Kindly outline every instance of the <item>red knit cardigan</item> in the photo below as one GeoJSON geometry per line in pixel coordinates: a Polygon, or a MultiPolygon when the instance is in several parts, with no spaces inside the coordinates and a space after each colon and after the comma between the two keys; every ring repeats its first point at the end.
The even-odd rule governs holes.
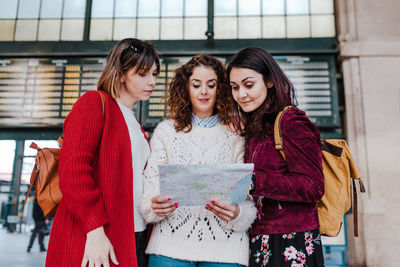
{"type": "MultiPolygon", "coordinates": [[[[60,187],[63,194],[62,200],[57,210],[51,232],[45,267],[76,266],[81,266],[86,242],[86,233],[103,225],[106,234],[113,246],[120,266],[137,266],[133,206],[133,182],[132,157],[129,133],[122,113],[116,101],[111,99],[105,92],[105,116],[103,115],[101,99],[97,91],[88,91],[75,104],[72,110],[65,120],[63,130],[64,140],[60,155],[59,168],[60,187]]],[[[114,266],[111,261],[109,266],[114,266]]]]}

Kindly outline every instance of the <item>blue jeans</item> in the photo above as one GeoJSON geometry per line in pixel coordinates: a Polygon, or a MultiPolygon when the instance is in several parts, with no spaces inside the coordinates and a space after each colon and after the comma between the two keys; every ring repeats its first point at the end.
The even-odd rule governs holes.
{"type": "Polygon", "coordinates": [[[150,256],[149,254],[149,267],[203,267],[243,267],[242,265],[231,263],[206,262],[198,262],[181,260],[168,257],[164,256],[151,254],[150,256]]]}

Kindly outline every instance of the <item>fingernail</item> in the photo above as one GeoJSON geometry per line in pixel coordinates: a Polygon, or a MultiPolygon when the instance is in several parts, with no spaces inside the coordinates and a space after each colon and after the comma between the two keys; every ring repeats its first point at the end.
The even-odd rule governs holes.
{"type": "Polygon", "coordinates": [[[215,201],[213,200],[210,202],[215,203],[215,201]]]}
{"type": "Polygon", "coordinates": [[[206,207],[204,208],[208,210],[209,209],[207,205],[206,207]]]}
{"type": "Polygon", "coordinates": [[[178,202],[173,203],[176,205],[178,205],[178,202]]]}
{"type": "Polygon", "coordinates": [[[207,208],[210,204],[208,203],[206,204],[207,208]]]}
{"type": "Polygon", "coordinates": [[[168,201],[172,199],[170,198],[168,198],[168,201]]]}
{"type": "Polygon", "coordinates": [[[180,206],[176,205],[175,208],[178,208],[180,206]]]}

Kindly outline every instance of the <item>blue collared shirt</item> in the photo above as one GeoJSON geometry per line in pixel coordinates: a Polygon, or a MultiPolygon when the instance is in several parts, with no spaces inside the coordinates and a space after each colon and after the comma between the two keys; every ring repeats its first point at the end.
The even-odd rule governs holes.
{"type": "Polygon", "coordinates": [[[197,116],[194,114],[192,114],[192,123],[197,126],[207,128],[211,128],[217,125],[221,122],[221,120],[218,114],[202,119],[201,119],[197,116]]]}

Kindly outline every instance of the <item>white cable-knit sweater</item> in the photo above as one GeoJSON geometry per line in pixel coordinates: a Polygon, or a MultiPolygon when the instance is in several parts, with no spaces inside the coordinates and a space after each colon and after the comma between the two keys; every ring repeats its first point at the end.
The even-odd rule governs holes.
{"type": "Polygon", "coordinates": [[[248,200],[241,204],[239,216],[230,222],[225,222],[203,207],[189,207],[181,206],[168,217],[158,217],[151,208],[151,198],[158,195],[160,191],[159,187],[158,164],[181,164],[190,163],[194,164],[237,163],[243,162],[243,138],[235,135],[228,131],[224,125],[220,124],[211,128],[202,128],[194,125],[190,133],[176,132],[172,120],[164,120],[156,128],[151,139],[151,153],[144,174],[144,192],[140,205],[140,211],[146,221],[150,223],[155,223],[146,252],[148,254],[155,254],[184,260],[235,263],[247,266],[249,255],[249,243],[247,231],[256,216],[256,209],[252,201],[248,200]]]}

